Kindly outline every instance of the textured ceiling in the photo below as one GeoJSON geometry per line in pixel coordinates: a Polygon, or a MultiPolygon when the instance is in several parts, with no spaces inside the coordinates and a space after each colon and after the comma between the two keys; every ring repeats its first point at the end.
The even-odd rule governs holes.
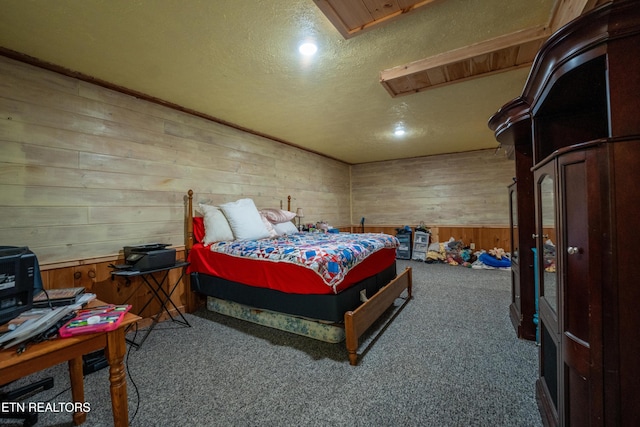
{"type": "Polygon", "coordinates": [[[548,24],[554,8],[554,0],[438,0],[390,23],[346,40],[311,0],[54,0],[1,0],[0,5],[0,47],[156,98],[348,163],[358,163],[498,147],[486,123],[499,107],[521,93],[529,67],[475,79],[392,99],[379,81],[381,71],[523,29],[548,24]],[[297,49],[302,40],[316,41],[318,53],[310,59],[301,57],[297,49]],[[405,127],[406,134],[398,138],[392,133],[399,124],[405,127]]]}

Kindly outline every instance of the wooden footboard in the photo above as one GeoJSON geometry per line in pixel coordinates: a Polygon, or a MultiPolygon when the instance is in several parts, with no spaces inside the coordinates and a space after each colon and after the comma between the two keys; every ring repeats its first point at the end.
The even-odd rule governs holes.
{"type": "Polygon", "coordinates": [[[388,284],[379,290],[376,294],[355,310],[346,312],[344,316],[344,321],[346,340],[346,345],[349,356],[349,361],[351,365],[357,365],[358,357],[357,351],[358,349],[360,336],[388,309],[406,288],[408,294],[407,298],[400,309],[404,307],[412,297],[412,271],[410,267],[407,267],[404,272],[399,275],[388,284]]]}

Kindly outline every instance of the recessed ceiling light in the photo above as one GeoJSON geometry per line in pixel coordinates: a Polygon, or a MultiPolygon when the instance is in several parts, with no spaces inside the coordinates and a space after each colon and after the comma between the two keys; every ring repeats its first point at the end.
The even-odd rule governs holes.
{"type": "Polygon", "coordinates": [[[403,136],[405,134],[405,130],[402,128],[397,128],[396,130],[395,128],[394,135],[397,136],[403,136]]]}
{"type": "Polygon", "coordinates": [[[299,50],[300,53],[306,56],[310,56],[316,53],[317,51],[317,47],[315,44],[307,42],[300,45],[299,50]]]}

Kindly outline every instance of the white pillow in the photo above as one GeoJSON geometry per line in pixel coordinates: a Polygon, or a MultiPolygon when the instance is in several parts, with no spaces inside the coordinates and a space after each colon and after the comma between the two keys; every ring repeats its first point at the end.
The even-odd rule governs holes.
{"type": "Polygon", "coordinates": [[[218,207],[204,204],[200,204],[199,207],[204,219],[205,235],[203,239],[203,244],[208,245],[214,242],[221,241],[233,241],[234,237],[233,233],[226,218],[222,212],[218,207]]]}
{"type": "Polygon", "coordinates": [[[299,231],[295,225],[291,222],[282,222],[284,223],[273,224],[273,226],[276,232],[279,236],[296,233],[299,231]]]}
{"type": "Polygon", "coordinates": [[[247,198],[223,204],[219,207],[224,214],[236,239],[241,240],[254,240],[269,237],[269,232],[266,228],[258,211],[252,199],[247,198]]]}

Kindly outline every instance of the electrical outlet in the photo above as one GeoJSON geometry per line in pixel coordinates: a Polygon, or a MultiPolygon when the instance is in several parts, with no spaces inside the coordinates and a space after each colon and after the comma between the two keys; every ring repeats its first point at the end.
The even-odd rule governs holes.
{"type": "Polygon", "coordinates": [[[470,248],[471,250],[475,250],[475,243],[470,243],[470,248]]]}

